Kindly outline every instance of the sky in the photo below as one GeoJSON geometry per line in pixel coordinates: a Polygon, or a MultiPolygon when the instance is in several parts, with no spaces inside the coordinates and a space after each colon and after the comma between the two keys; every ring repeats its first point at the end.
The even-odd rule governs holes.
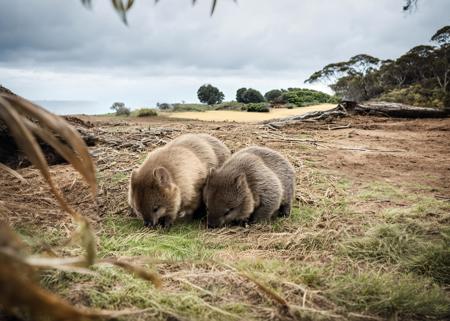
{"type": "Polygon", "coordinates": [[[346,60],[355,54],[366,53],[382,59],[395,58],[417,45],[427,43],[436,30],[450,23],[450,0],[420,0],[416,9],[408,13],[402,11],[403,0],[240,0],[219,0],[214,16],[209,15],[211,0],[198,0],[194,7],[191,0],[160,0],[156,6],[153,0],[137,0],[135,5],[128,14],[128,26],[124,25],[108,0],[94,0],[91,10],[83,7],[80,0],[0,0],[0,84],[28,99],[37,102],[58,114],[77,113],[95,114],[108,112],[113,102],[121,101],[131,108],[152,107],[158,102],[198,102],[196,91],[202,84],[211,83],[224,92],[226,100],[233,100],[237,89],[243,87],[259,89],[262,93],[274,88],[305,87],[331,92],[325,84],[305,85],[304,81],[312,73],[329,63],[346,60]]]}

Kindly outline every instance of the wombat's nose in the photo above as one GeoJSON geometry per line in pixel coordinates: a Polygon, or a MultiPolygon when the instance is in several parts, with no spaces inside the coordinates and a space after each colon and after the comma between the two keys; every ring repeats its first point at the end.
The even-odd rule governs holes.
{"type": "Polygon", "coordinates": [[[145,227],[149,227],[151,224],[151,222],[147,220],[144,220],[144,225],[145,227]]]}

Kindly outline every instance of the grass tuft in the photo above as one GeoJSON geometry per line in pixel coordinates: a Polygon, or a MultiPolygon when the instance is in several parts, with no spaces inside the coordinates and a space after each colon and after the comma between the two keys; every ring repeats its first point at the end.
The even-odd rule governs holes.
{"type": "Polygon", "coordinates": [[[372,313],[386,318],[405,319],[415,316],[424,317],[439,318],[443,319],[450,316],[450,300],[444,291],[436,285],[426,279],[419,278],[413,275],[405,275],[389,273],[380,273],[371,272],[354,275],[345,275],[337,278],[333,283],[329,292],[331,298],[336,302],[345,306],[352,311],[357,311],[361,313],[372,313]]]}

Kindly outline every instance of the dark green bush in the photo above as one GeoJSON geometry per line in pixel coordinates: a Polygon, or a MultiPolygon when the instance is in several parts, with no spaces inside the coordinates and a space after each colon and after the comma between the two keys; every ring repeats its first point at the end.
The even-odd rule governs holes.
{"type": "Polygon", "coordinates": [[[218,88],[213,86],[209,84],[205,84],[198,89],[197,94],[199,100],[203,103],[210,105],[212,105],[220,103],[224,100],[224,95],[218,88]]]}
{"type": "Polygon", "coordinates": [[[332,96],[322,92],[310,89],[294,88],[289,88],[286,92],[282,93],[282,100],[287,103],[295,104],[295,105],[300,107],[312,105],[325,103],[329,103],[332,98],[332,96]]]}
{"type": "Polygon", "coordinates": [[[245,103],[260,103],[265,101],[265,99],[261,93],[258,90],[250,88],[248,89],[247,89],[243,95],[243,99],[245,103]]]}
{"type": "Polygon", "coordinates": [[[264,96],[266,100],[272,103],[281,103],[281,98],[283,93],[281,90],[277,89],[274,89],[267,92],[266,92],[264,96]]]}
{"type": "Polygon", "coordinates": [[[264,102],[265,100],[264,96],[257,90],[252,88],[241,88],[237,90],[236,97],[237,102],[244,103],[257,103],[264,102]]]}
{"type": "Polygon", "coordinates": [[[249,103],[248,105],[247,103],[246,110],[249,112],[270,112],[270,105],[266,103],[249,103]]]}

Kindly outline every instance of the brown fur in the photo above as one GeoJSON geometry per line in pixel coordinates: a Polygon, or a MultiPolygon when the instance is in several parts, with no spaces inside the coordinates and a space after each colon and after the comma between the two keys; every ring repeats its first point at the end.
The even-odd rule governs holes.
{"type": "Polygon", "coordinates": [[[130,180],[129,193],[129,204],[137,213],[143,217],[145,226],[158,224],[169,225],[179,217],[190,216],[198,209],[201,203],[202,191],[209,171],[222,165],[226,158],[230,157],[230,151],[221,141],[207,134],[187,134],[179,137],[168,144],[152,151],[142,165],[137,169],[133,170],[130,180]]]}
{"type": "Polygon", "coordinates": [[[294,169],[287,159],[277,152],[268,148],[255,146],[240,150],[225,162],[223,166],[216,170],[212,169],[204,190],[204,198],[208,213],[208,222],[210,226],[215,227],[234,222],[268,220],[276,214],[283,215],[290,215],[295,186],[295,173],[294,169]]]}

